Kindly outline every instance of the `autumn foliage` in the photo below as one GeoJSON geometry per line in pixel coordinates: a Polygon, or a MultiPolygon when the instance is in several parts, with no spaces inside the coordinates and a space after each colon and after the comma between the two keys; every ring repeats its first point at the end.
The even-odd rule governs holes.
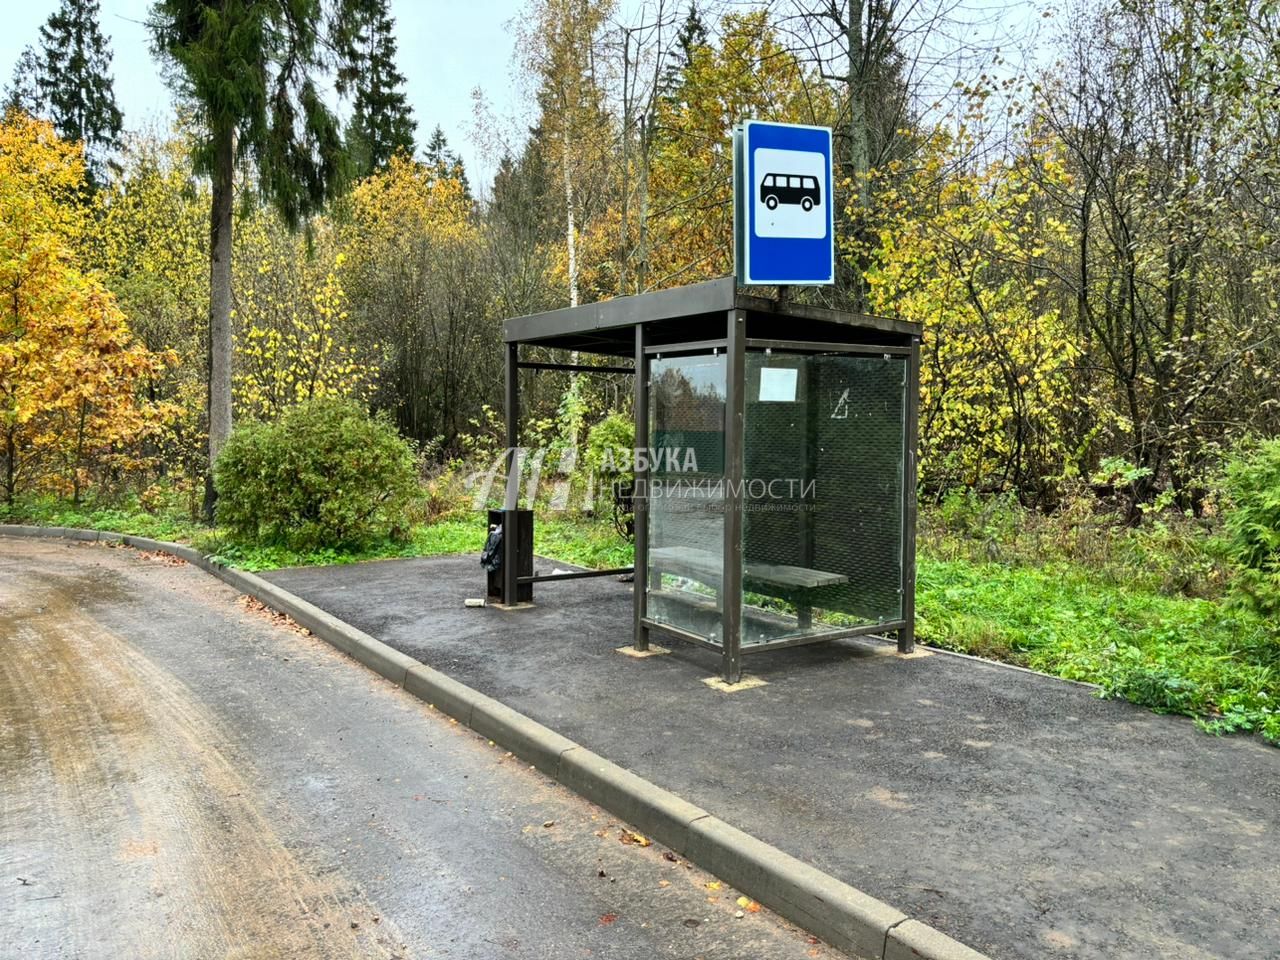
{"type": "Polygon", "coordinates": [[[290,406],[313,399],[336,396],[367,402],[371,396],[377,371],[366,359],[376,345],[359,346],[352,340],[346,291],[339,275],[346,259],[326,229],[308,256],[304,239],[288,232],[267,212],[261,211],[241,225],[239,240],[242,256],[236,274],[233,394],[237,416],[274,421],[290,406]]]}
{"type": "Polygon", "coordinates": [[[1071,245],[1066,225],[1039,207],[1045,192],[1063,189],[1069,176],[1061,159],[1047,144],[1034,154],[973,169],[954,169],[954,159],[965,147],[942,134],[923,145],[911,169],[896,161],[873,176],[882,218],[867,257],[872,309],[922,323],[928,332],[921,368],[921,469],[932,484],[991,490],[1028,489],[1079,470],[1080,449],[1071,445],[1075,424],[1089,422],[1095,439],[1105,436],[1113,421],[1098,396],[1080,396],[1073,388],[1082,351],[1049,286],[1044,265],[1054,249],[1071,245]]]}
{"type": "Polygon", "coordinates": [[[81,147],[59,140],[51,125],[14,111],[0,123],[0,495],[10,504],[21,491],[46,489],[77,497],[92,478],[115,478],[146,463],[145,441],[164,427],[168,407],[143,400],[141,392],[147,381],[159,374],[170,356],[149,351],[135,340],[117,302],[98,277],[82,269],[77,251],[89,227],[85,191],[85,169],[81,147]]]}
{"type": "MultiPolygon", "coordinates": [[[[87,190],[79,148],[17,114],[3,124],[0,244],[0,493],[80,490],[149,462],[193,492],[207,475],[209,397],[233,398],[235,422],[276,421],[297,403],[337,396],[387,414],[401,433],[442,462],[466,451],[500,392],[502,319],[692,283],[732,272],[731,128],[746,118],[833,127],[837,283],[788,293],[801,302],[922,322],[921,488],[933,497],[958,487],[1011,495],[1049,511],[1090,486],[1107,496],[1124,486],[1128,514],[1157,502],[1212,515],[1216,472],[1246,438],[1280,430],[1275,323],[1280,293],[1275,116],[1280,67],[1228,4],[1164,6],[1141,0],[1081,19],[1077,41],[1062,48],[1061,74],[987,72],[933,89],[913,59],[915,40],[890,5],[864,7],[884,36],[809,35],[831,11],[785,14],[771,8],[628,10],[608,0],[533,0],[515,42],[532,115],[513,129],[477,105],[478,146],[494,177],[472,181],[440,132],[419,152],[391,145],[352,182],[328,183],[305,203],[281,204],[270,170],[248,162],[236,174],[227,335],[210,336],[210,176],[199,150],[208,117],[185,105],[170,132],[130,132],[109,175],[87,190]],[[227,384],[209,378],[210,345],[226,347],[227,384]]],[[[544,373],[522,385],[531,423],[551,418],[566,444],[628,401],[619,380],[544,373]]]]}

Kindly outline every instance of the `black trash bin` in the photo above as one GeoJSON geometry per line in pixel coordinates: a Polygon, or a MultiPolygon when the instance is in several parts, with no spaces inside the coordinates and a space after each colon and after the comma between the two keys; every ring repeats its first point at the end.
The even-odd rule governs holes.
{"type": "MultiPolygon", "coordinates": [[[[517,576],[533,576],[533,512],[529,509],[515,510],[515,541],[517,548],[517,576]]],[[[490,602],[502,602],[503,574],[500,561],[494,568],[487,571],[487,597],[490,602]]],[[[505,511],[491,508],[488,512],[488,529],[490,533],[503,526],[505,511]]],[[[533,583],[524,583],[517,586],[517,602],[533,602],[533,583]]],[[[501,533],[504,539],[510,534],[504,528],[501,533]]]]}

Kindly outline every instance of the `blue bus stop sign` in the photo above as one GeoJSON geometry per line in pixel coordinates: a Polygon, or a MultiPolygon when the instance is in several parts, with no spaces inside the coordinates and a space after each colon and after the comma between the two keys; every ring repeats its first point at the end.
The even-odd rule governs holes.
{"type": "Polygon", "coordinates": [[[735,264],[738,282],[743,285],[834,284],[834,219],[831,129],[822,127],[754,121],[746,121],[734,129],[735,264]]]}

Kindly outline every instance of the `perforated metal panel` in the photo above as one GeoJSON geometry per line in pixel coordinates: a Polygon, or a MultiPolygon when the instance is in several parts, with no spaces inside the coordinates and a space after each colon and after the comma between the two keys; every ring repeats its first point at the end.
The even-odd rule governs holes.
{"type": "Polygon", "coordinates": [[[744,459],[747,482],[744,525],[744,584],[749,604],[767,607],[769,615],[756,613],[761,625],[744,635],[744,644],[822,631],[835,619],[872,624],[902,617],[902,484],[907,358],[900,356],[772,353],[748,354],[744,459]],[[795,399],[785,399],[765,378],[786,383],[786,377],[761,371],[795,369],[795,399]],[[823,617],[823,612],[843,614],[841,618],[823,617]]]}
{"type": "Polygon", "coordinates": [[[827,589],[818,604],[872,622],[897,619],[902,614],[902,476],[907,359],[900,357],[814,357],[823,415],[818,417],[817,486],[818,506],[815,533],[815,562],[848,575],[848,585],[827,589]]]}

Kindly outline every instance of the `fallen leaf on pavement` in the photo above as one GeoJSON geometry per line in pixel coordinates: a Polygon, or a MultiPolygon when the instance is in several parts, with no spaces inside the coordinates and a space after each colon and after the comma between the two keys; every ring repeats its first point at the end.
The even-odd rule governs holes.
{"type": "Polygon", "coordinates": [[[633,844],[642,847],[647,847],[652,845],[652,841],[643,835],[630,831],[624,829],[619,836],[620,841],[625,844],[631,845],[633,844]]]}
{"type": "Polygon", "coordinates": [[[761,911],[761,905],[757,902],[745,896],[740,896],[736,902],[738,906],[747,911],[755,913],[761,911]]]}

